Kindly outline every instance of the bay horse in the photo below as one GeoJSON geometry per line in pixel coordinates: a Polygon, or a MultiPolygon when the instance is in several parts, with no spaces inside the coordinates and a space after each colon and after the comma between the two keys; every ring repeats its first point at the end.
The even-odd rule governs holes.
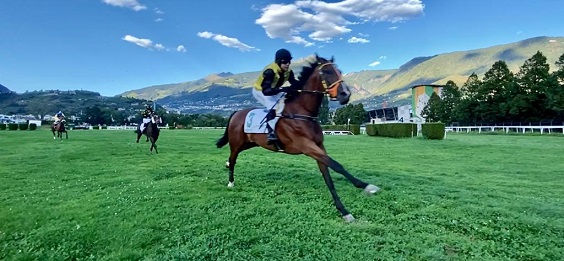
{"type": "Polygon", "coordinates": [[[61,141],[63,139],[62,134],[63,133],[65,133],[66,137],[67,140],[68,138],[68,133],[66,129],[64,124],[65,122],[65,120],[63,120],[59,122],[59,123],[51,125],[51,130],[53,134],[53,138],[56,139],[56,137],[60,137],[61,141]],[[57,135],[55,135],[55,132],[57,132],[57,135]]]}
{"type": "Polygon", "coordinates": [[[143,131],[142,133],[139,128],[136,130],[137,136],[136,142],[138,143],[140,138],[143,134],[145,134],[147,138],[146,142],[150,141],[151,143],[150,151],[152,152],[154,147],[156,153],[158,154],[158,152],[156,142],[158,140],[160,132],[160,129],[159,129],[157,124],[162,123],[161,119],[158,115],[154,114],[153,116],[152,114],[151,120],[147,125],[143,131]]]}
{"type": "MultiPolygon", "coordinates": [[[[292,95],[288,93],[286,99],[286,103],[279,117],[275,130],[279,144],[283,146],[283,153],[294,155],[304,154],[317,161],[319,169],[330,192],[335,206],[346,222],[354,222],[354,217],[343,205],[337,193],[332,179],[329,172],[329,167],[344,176],[357,188],[363,189],[365,193],[372,195],[380,189],[376,186],[365,182],[350,174],[343,166],[328,155],[323,144],[323,133],[319,122],[317,118],[324,95],[328,95],[332,100],[338,100],[341,105],[347,104],[351,94],[349,88],[343,80],[340,70],[336,69],[333,56],[330,61],[315,54],[315,61],[304,67],[299,77],[297,94],[292,95]]],[[[239,152],[258,146],[275,152],[280,151],[276,144],[268,144],[266,133],[245,133],[245,123],[248,113],[253,109],[245,109],[232,113],[229,119],[228,125],[223,135],[216,143],[217,149],[229,144],[231,153],[225,166],[229,169],[229,188],[234,187],[234,170],[239,152]]]]}

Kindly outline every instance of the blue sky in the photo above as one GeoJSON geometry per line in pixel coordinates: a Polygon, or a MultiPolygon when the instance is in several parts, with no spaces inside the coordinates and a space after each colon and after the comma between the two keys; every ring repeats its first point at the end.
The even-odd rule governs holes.
{"type": "Polygon", "coordinates": [[[316,53],[325,57],[333,56],[344,73],[365,70],[395,69],[415,57],[481,48],[518,41],[536,36],[564,36],[564,0],[333,0],[329,1],[245,0],[199,1],[193,0],[4,0],[0,3],[0,84],[18,93],[34,90],[92,90],[108,97],[147,86],[196,80],[213,73],[226,72],[239,73],[259,70],[272,61],[276,49],[288,48],[296,59],[316,53]]]}

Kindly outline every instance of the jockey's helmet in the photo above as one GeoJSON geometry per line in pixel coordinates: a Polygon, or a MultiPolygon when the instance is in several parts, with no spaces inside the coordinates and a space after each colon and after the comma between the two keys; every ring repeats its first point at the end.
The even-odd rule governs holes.
{"type": "Polygon", "coordinates": [[[291,54],[288,50],[284,49],[280,49],[276,52],[275,57],[275,62],[277,63],[281,63],[282,61],[286,62],[290,62],[292,58],[291,54]]]}

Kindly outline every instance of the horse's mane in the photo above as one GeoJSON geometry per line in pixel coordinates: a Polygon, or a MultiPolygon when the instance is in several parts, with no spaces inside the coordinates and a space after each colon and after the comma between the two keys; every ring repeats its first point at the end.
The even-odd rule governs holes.
{"type": "MultiPolygon", "coordinates": [[[[309,65],[303,66],[299,76],[298,75],[297,83],[293,84],[292,84],[291,88],[299,90],[302,90],[306,83],[310,77],[314,72],[318,64],[317,62],[310,62],[309,65]]],[[[297,96],[298,95],[293,95],[287,94],[285,100],[286,103],[293,101],[297,96]]]]}

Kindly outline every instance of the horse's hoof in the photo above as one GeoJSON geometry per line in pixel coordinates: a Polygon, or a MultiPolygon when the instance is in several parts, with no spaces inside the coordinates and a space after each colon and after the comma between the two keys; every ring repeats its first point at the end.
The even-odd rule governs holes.
{"type": "Polygon", "coordinates": [[[55,137],[52,139],[57,139],[55,137]]]}
{"type": "Polygon", "coordinates": [[[234,186],[234,182],[229,182],[227,186],[229,188],[233,188],[234,186]]]}
{"type": "Polygon", "coordinates": [[[353,214],[350,214],[343,216],[343,220],[344,219],[346,223],[351,223],[355,221],[355,218],[351,215],[353,214]]]}
{"type": "Polygon", "coordinates": [[[226,161],[225,165],[227,169],[228,167],[229,169],[229,161],[226,161]]]}
{"type": "Polygon", "coordinates": [[[380,190],[380,188],[374,185],[370,184],[365,187],[364,192],[365,193],[369,195],[370,195],[374,194],[380,190]]]}

